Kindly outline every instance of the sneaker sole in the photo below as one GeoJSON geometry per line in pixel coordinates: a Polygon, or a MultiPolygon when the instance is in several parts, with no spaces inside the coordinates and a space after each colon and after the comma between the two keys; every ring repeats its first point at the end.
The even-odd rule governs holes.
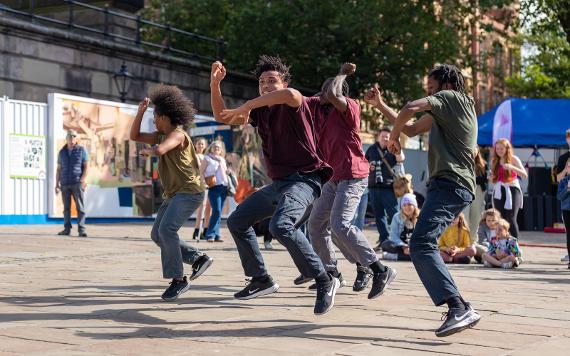
{"type": "Polygon", "coordinates": [[[171,298],[167,298],[161,297],[164,301],[169,302],[176,301],[180,296],[182,294],[186,292],[190,289],[190,284],[188,283],[189,284],[176,295],[176,296],[171,298]]]}
{"type": "Polygon", "coordinates": [[[340,281],[336,278],[334,278],[334,284],[335,282],[334,289],[332,295],[331,303],[328,308],[324,311],[320,313],[313,313],[316,315],[323,315],[327,313],[333,308],[334,304],[334,299],[338,290],[340,287],[340,281]]]}
{"type": "Polygon", "coordinates": [[[214,260],[212,259],[214,258],[209,257],[208,261],[205,263],[197,270],[195,274],[190,277],[189,280],[194,280],[201,276],[212,264],[214,260]]]}
{"type": "Polygon", "coordinates": [[[395,269],[391,269],[392,273],[389,277],[385,285],[384,289],[377,294],[373,296],[369,296],[368,299],[372,300],[377,298],[384,294],[384,293],[388,287],[396,277],[397,276],[397,272],[395,269]]]}
{"type": "Polygon", "coordinates": [[[241,298],[235,297],[235,299],[242,300],[247,300],[271,294],[277,292],[279,288],[279,284],[274,284],[272,287],[262,290],[247,296],[241,298]]]}
{"type": "Polygon", "coordinates": [[[434,333],[438,337],[446,337],[460,332],[466,329],[474,327],[479,321],[480,321],[481,317],[478,313],[474,312],[476,314],[462,322],[457,324],[450,328],[434,333]]]}

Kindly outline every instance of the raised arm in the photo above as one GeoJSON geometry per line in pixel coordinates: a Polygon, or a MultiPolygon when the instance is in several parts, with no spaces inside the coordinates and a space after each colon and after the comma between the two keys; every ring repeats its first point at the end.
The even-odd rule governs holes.
{"type": "MultiPolygon", "coordinates": [[[[397,112],[387,105],[383,98],[377,85],[376,85],[366,93],[364,99],[364,101],[378,109],[388,120],[391,124],[395,123],[398,116],[397,112]]],[[[425,114],[419,119],[412,123],[407,122],[401,131],[409,137],[413,137],[423,133],[427,132],[431,129],[432,121],[431,115],[425,114]]]]}
{"type": "Polygon", "coordinates": [[[388,144],[389,150],[394,154],[400,153],[401,149],[399,138],[400,134],[407,123],[416,113],[421,112],[427,111],[431,110],[431,105],[426,98],[422,98],[408,103],[404,107],[400,112],[395,120],[393,128],[390,135],[390,140],[388,144]]]}
{"type": "Polygon", "coordinates": [[[222,111],[226,109],[225,103],[222,96],[221,91],[221,81],[225,78],[226,70],[222,63],[217,61],[212,64],[210,80],[211,98],[211,102],[212,110],[215,120],[219,122],[227,123],[222,119],[221,115],[222,111]]]}
{"type": "Polygon", "coordinates": [[[347,101],[342,92],[342,88],[347,76],[354,74],[356,69],[356,65],[352,63],[344,63],[341,67],[339,72],[325,88],[323,88],[323,92],[321,93],[327,101],[329,101],[335,108],[343,113],[347,111],[348,107],[347,101]]]}
{"type": "Polygon", "coordinates": [[[249,117],[249,114],[252,110],[260,107],[284,104],[294,108],[297,108],[301,106],[303,98],[302,94],[297,90],[290,88],[278,90],[263,95],[248,101],[236,109],[229,109],[223,110],[221,116],[224,123],[239,125],[246,123],[249,117]]]}
{"type": "Polygon", "coordinates": [[[147,109],[150,103],[150,98],[145,98],[139,105],[137,113],[135,118],[131,126],[130,135],[130,139],[137,142],[146,143],[152,145],[158,143],[158,135],[156,132],[152,133],[141,133],[140,129],[143,116],[147,109]]]}
{"type": "MultiPolygon", "coordinates": [[[[145,148],[139,151],[140,154],[146,156],[161,156],[174,149],[180,146],[185,142],[186,138],[181,132],[173,131],[159,144],[150,148],[145,148]]],[[[188,144],[192,144],[190,141],[188,144]]]]}

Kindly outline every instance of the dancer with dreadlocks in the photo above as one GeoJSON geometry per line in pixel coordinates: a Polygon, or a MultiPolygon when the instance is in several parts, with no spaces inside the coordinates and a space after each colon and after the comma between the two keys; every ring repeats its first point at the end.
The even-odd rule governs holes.
{"type": "Polygon", "coordinates": [[[232,110],[226,109],[221,93],[220,85],[227,71],[220,62],[213,62],[211,76],[211,96],[213,113],[217,121],[234,125],[248,122],[257,129],[262,141],[262,147],[268,173],[273,182],[254,193],[239,205],[227,220],[227,225],[235,241],[246,276],[252,277],[248,285],[233,296],[237,299],[248,299],[276,292],[279,287],[267,272],[252,225],[271,216],[269,230],[287,249],[301,274],[317,281],[317,297],[314,309],[316,315],[326,314],[333,306],[335,295],[340,283],[337,278],[328,274],[307,238],[300,229],[313,201],[320,195],[322,186],[332,177],[332,170],[318,154],[314,121],[305,97],[297,90],[289,88],[290,79],[289,68],[277,57],[261,56],[254,71],[259,83],[259,96],[232,110]]]}
{"type": "Polygon", "coordinates": [[[476,324],[482,318],[461,296],[457,287],[439,253],[437,239],[450,224],[474,198],[475,185],[474,156],[477,139],[477,119],[474,106],[474,100],[466,94],[464,78],[457,66],[443,64],[433,69],[428,76],[428,97],[409,102],[398,114],[384,103],[377,87],[372,88],[365,96],[365,100],[379,109],[395,125],[390,137],[389,148],[394,154],[401,151],[399,137],[401,132],[411,137],[430,130],[428,159],[430,178],[427,196],[410,241],[410,255],[417,272],[429,295],[436,306],[447,304],[449,309],[442,324],[435,332],[436,336],[443,337],[459,332],[476,324]],[[408,123],[415,113],[429,112],[414,123],[408,123]]]}
{"type": "Polygon", "coordinates": [[[174,86],[159,85],[150,89],[149,98],[145,98],[139,105],[138,111],[130,130],[130,140],[156,146],[141,150],[140,154],[148,156],[158,156],[158,171],[164,191],[164,200],[157,214],[151,233],[151,238],[161,249],[163,278],[173,279],[170,285],[162,295],[164,301],[173,301],[189,289],[189,282],[184,274],[183,263],[191,264],[193,270],[189,280],[197,279],[212,264],[213,259],[188,244],[179,237],[178,231],[204,200],[204,187],[201,182],[198,158],[190,138],[185,130],[193,121],[195,112],[192,102],[186,98],[180,89],[174,86]],[[154,123],[157,129],[152,133],[141,133],[140,129],[143,116],[150,103],[154,104],[154,123]]]}

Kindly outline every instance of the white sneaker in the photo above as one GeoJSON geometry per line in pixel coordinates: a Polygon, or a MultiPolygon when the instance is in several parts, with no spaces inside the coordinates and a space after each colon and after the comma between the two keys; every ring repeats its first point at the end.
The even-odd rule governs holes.
{"type": "Polygon", "coordinates": [[[570,258],[569,255],[567,255],[561,258],[561,262],[570,262],[570,258]]]}
{"type": "Polygon", "coordinates": [[[485,260],[483,263],[484,267],[493,267],[493,265],[487,261],[485,260]]]}
{"type": "Polygon", "coordinates": [[[271,242],[264,242],[264,246],[266,250],[273,250],[273,246],[272,246],[271,242]]]}
{"type": "Polygon", "coordinates": [[[501,264],[501,267],[504,269],[512,269],[514,265],[514,263],[512,262],[505,262],[501,264]]]}
{"type": "Polygon", "coordinates": [[[398,259],[398,254],[396,253],[392,253],[384,252],[383,251],[382,256],[384,260],[397,261],[398,259]]]}

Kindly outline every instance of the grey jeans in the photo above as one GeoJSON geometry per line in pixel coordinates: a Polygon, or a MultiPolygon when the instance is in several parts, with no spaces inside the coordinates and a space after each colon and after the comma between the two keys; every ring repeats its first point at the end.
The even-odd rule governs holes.
{"type": "Polygon", "coordinates": [[[192,193],[179,193],[174,196],[165,200],[160,207],[155,221],[151,231],[151,239],[161,248],[161,256],[163,275],[164,278],[181,278],[184,276],[183,263],[192,264],[200,257],[204,254],[181,239],[178,234],[178,231],[191,215],[200,205],[203,201],[204,197],[204,193],[190,194],[192,193]]]}
{"type": "Polygon", "coordinates": [[[80,182],[75,184],[67,185],[62,185],[61,188],[64,210],[64,229],[69,232],[72,228],[71,217],[70,207],[71,209],[71,201],[72,195],[75,202],[76,207],[77,211],[77,218],[78,232],[80,233],[85,232],[85,220],[84,197],[84,190],[80,182]]]}
{"type": "Polygon", "coordinates": [[[367,266],[377,261],[378,257],[363,233],[358,227],[353,224],[353,219],[360,202],[361,197],[367,185],[367,178],[343,180],[337,182],[329,181],[324,185],[321,197],[315,201],[309,220],[309,230],[313,247],[321,259],[327,271],[336,270],[337,261],[333,241],[350,263],[358,263],[367,266]]]}

